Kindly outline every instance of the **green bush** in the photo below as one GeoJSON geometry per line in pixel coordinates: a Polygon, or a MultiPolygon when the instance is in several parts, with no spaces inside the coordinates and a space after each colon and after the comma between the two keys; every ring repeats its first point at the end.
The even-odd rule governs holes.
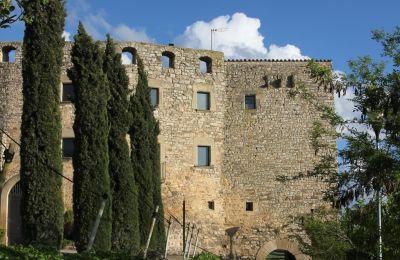
{"type": "Polygon", "coordinates": [[[218,256],[207,252],[204,252],[198,255],[193,258],[195,260],[221,260],[221,257],[218,256]]]}
{"type": "Polygon", "coordinates": [[[63,258],[60,252],[54,249],[38,248],[30,246],[22,247],[24,246],[10,246],[8,247],[4,246],[0,246],[0,259],[47,259],[45,260],[50,259],[54,260],[63,259],[63,258]]]}
{"type": "Polygon", "coordinates": [[[67,240],[73,240],[73,226],[74,222],[73,215],[73,211],[71,210],[67,210],[64,214],[64,238],[67,240]]]}

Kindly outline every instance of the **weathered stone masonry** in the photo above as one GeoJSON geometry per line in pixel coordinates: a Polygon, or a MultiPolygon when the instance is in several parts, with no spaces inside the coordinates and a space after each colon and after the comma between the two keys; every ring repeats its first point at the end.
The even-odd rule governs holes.
{"type": "MultiPolygon", "coordinates": [[[[142,57],[151,87],[159,89],[159,104],[154,112],[160,123],[161,132],[159,139],[161,149],[162,189],[166,218],[171,214],[182,220],[181,200],[186,199],[187,220],[200,228],[200,246],[220,254],[228,254],[229,242],[224,230],[234,226],[240,227],[235,243],[237,255],[264,260],[267,254],[276,249],[287,249],[299,259],[306,259],[298,250],[295,244],[287,240],[287,226],[290,216],[306,213],[322,204],[322,194],[327,185],[320,179],[302,179],[283,183],[276,180],[279,175],[293,176],[311,169],[316,159],[309,140],[311,127],[318,114],[307,102],[298,97],[292,99],[287,96],[287,89],[301,81],[306,83],[318,96],[321,101],[333,107],[333,95],[319,90],[306,74],[306,61],[224,60],[224,55],[220,52],[132,42],[117,42],[118,51],[128,50],[142,57]],[[197,167],[197,149],[198,145],[211,147],[210,166],[197,167]],[[210,92],[210,110],[197,110],[197,91],[210,92]],[[162,68],[161,63],[162,52],[173,53],[173,68],[162,68]],[[256,95],[256,109],[245,109],[244,100],[246,95],[256,95]],[[211,61],[211,73],[202,73],[199,66],[200,58],[211,61]],[[253,211],[246,211],[246,203],[252,204],[253,211]],[[208,202],[214,202],[214,210],[208,208],[208,202]]],[[[0,127],[19,139],[22,105],[21,42],[0,42],[0,49],[11,45],[17,52],[15,63],[0,62],[0,127]]],[[[15,167],[7,178],[6,185],[1,194],[0,228],[7,228],[7,194],[19,178],[19,156],[15,156],[15,167]]],[[[60,102],[64,138],[73,137],[74,107],[72,103],[60,102]]],[[[177,254],[182,251],[182,228],[174,222],[169,248],[177,254]]],[[[64,181],[63,191],[65,208],[72,209],[72,185],[64,181]]],[[[135,64],[125,65],[132,90],[137,83],[137,68],[135,64]]],[[[71,66],[69,53],[72,44],[67,44],[65,50],[62,83],[69,83],[65,70],[71,66]]],[[[64,175],[72,178],[73,172],[71,158],[64,158],[64,175]]],[[[1,139],[6,145],[11,141],[0,134],[1,139]]],[[[319,61],[329,66],[330,61],[319,61]]]]}

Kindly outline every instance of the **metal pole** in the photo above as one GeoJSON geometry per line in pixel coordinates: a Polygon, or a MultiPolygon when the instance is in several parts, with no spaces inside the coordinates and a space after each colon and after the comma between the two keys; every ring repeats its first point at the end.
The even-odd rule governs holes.
{"type": "Polygon", "coordinates": [[[198,242],[198,238],[200,230],[199,228],[197,231],[195,242],[195,245],[193,251],[192,257],[194,258],[195,256],[196,251],[198,242]]]}
{"type": "Polygon", "coordinates": [[[187,236],[185,246],[185,250],[183,255],[183,259],[186,260],[186,249],[188,248],[188,244],[189,240],[188,238],[190,235],[190,223],[188,223],[187,226],[187,236]]]}
{"type": "Polygon", "coordinates": [[[102,199],[98,213],[90,236],[87,248],[87,251],[89,251],[92,249],[96,235],[99,225],[101,219],[105,206],[108,196],[105,192],[102,196],[102,199]]]}
{"type": "Polygon", "coordinates": [[[164,259],[167,259],[168,250],[168,246],[169,238],[170,230],[172,222],[171,220],[172,218],[171,216],[168,221],[168,226],[167,230],[166,241],[165,250],[164,259]]]}
{"type": "Polygon", "coordinates": [[[382,212],[381,205],[381,189],[378,194],[378,219],[379,237],[379,260],[382,260],[383,255],[382,254],[382,221],[381,216],[382,212]]]}
{"type": "Polygon", "coordinates": [[[191,242],[192,240],[195,227],[195,226],[193,223],[192,227],[189,240],[188,245],[186,252],[186,256],[185,259],[188,259],[190,255],[191,242]]]}
{"type": "Polygon", "coordinates": [[[157,205],[154,213],[153,214],[153,218],[149,234],[146,244],[146,246],[144,252],[144,258],[146,258],[152,235],[156,220],[156,218],[159,208],[159,206],[157,205]]]}
{"type": "Polygon", "coordinates": [[[211,38],[211,52],[213,50],[212,45],[212,39],[213,29],[210,30],[211,38]]]}
{"type": "Polygon", "coordinates": [[[183,231],[183,241],[182,245],[183,249],[182,252],[184,256],[185,251],[185,247],[186,239],[185,235],[186,223],[186,217],[185,202],[185,198],[184,198],[182,207],[183,213],[182,212],[183,216],[183,227],[182,225],[183,231]]]}

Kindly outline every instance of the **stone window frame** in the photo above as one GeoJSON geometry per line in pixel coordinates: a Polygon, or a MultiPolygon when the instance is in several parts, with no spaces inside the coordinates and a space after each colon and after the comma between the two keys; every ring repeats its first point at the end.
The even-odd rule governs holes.
{"type": "Polygon", "coordinates": [[[150,102],[153,109],[155,109],[159,106],[160,100],[159,95],[160,97],[159,91],[160,93],[160,89],[158,87],[150,86],[149,86],[150,102]],[[157,104],[153,105],[151,99],[151,94],[152,90],[156,90],[156,103],[157,104]]]}
{"type": "Polygon", "coordinates": [[[127,47],[123,47],[121,51],[121,58],[122,60],[122,56],[124,53],[128,53],[132,55],[132,57],[131,62],[127,64],[122,64],[125,65],[136,65],[137,63],[137,49],[133,47],[129,46],[125,46],[127,47]]]}
{"type": "Polygon", "coordinates": [[[75,139],[75,137],[74,132],[72,128],[63,128],[62,131],[62,137],[60,145],[61,146],[62,154],[62,159],[65,160],[72,160],[72,157],[64,157],[63,148],[63,143],[64,139],[75,139]]]}
{"type": "Polygon", "coordinates": [[[217,157],[219,156],[219,152],[214,142],[214,140],[207,136],[203,135],[198,135],[200,136],[195,136],[194,140],[193,151],[193,164],[195,169],[213,169],[216,164],[217,157]],[[209,153],[210,159],[210,163],[208,166],[204,166],[198,165],[198,146],[206,146],[210,147],[209,153]]]}
{"type": "Polygon", "coordinates": [[[154,79],[148,79],[149,94],[150,96],[150,88],[154,88],[158,89],[158,105],[152,108],[155,110],[158,110],[164,107],[164,90],[169,87],[168,83],[165,82],[160,80],[154,79]]]}
{"type": "Polygon", "coordinates": [[[5,45],[7,46],[3,46],[1,50],[1,62],[6,63],[16,63],[17,61],[17,49],[16,47],[9,45],[5,45]],[[10,61],[10,54],[13,50],[15,52],[14,59],[10,61]]]}
{"type": "Polygon", "coordinates": [[[164,69],[175,69],[175,59],[176,55],[173,52],[166,50],[161,53],[161,68],[164,69]],[[163,57],[167,57],[169,59],[169,63],[168,67],[163,65],[163,57]]]}
{"type": "Polygon", "coordinates": [[[210,74],[214,71],[211,70],[213,69],[212,64],[212,58],[208,56],[201,56],[199,59],[199,72],[202,74],[210,74]],[[205,63],[206,69],[206,71],[202,71],[201,68],[201,64],[204,63],[205,63]]]}
{"type": "Polygon", "coordinates": [[[192,106],[193,109],[198,112],[205,112],[216,111],[215,94],[214,86],[209,84],[195,84],[193,87],[192,106]],[[209,93],[209,108],[208,110],[198,109],[197,106],[197,93],[199,92],[204,92],[209,93]]]}
{"type": "Polygon", "coordinates": [[[72,86],[72,81],[67,75],[63,74],[61,76],[60,86],[59,88],[60,92],[59,90],[60,96],[60,103],[63,104],[73,104],[73,102],[71,101],[64,101],[63,98],[63,88],[64,84],[71,84],[72,86]]]}

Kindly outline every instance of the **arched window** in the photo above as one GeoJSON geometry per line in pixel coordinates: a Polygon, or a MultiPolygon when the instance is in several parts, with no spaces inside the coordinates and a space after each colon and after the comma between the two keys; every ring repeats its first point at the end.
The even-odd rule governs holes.
{"type": "Polygon", "coordinates": [[[167,51],[163,51],[165,52],[162,52],[162,68],[174,68],[175,62],[175,55],[171,52],[167,51]]]}
{"type": "Polygon", "coordinates": [[[122,62],[122,64],[128,65],[131,64],[136,64],[136,58],[137,52],[135,48],[130,47],[127,47],[123,48],[121,56],[122,62]]]}
{"type": "Polygon", "coordinates": [[[2,62],[5,62],[14,63],[16,59],[16,48],[11,46],[6,46],[2,48],[2,62]]]}
{"type": "Polygon", "coordinates": [[[205,57],[200,57],[200,72],[203,73],[211,73],[212,71],[212,59],[210,57],[204,56],[205,57]]]}

